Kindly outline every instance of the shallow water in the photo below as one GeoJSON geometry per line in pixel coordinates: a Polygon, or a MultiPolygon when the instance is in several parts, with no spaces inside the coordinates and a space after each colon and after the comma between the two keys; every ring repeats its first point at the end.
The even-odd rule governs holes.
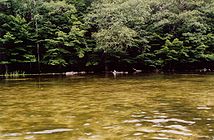
{"type": "Polygon", "coordinates": [[[153,75],[131,76],[120,76],[115,79],[110,75],[109,77],[99,76],[84,76],[45,78],[28,78],[22,79],[0,80],[0,140],[62,140],[139,140],[143,139],[166,140],[180,139],[185,140],[198,140],[196,139],[207,140],[214,139],[214,75],[153,75]]]}

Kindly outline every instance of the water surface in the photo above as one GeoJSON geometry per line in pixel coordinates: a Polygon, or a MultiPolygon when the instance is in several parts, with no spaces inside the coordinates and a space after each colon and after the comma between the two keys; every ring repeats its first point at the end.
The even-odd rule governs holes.
{"type": "Polygon", "coordinates": [[[34,140],[132,140],[150,139],[159,140],[171,140],[175,139],[190,140],[198,140],[196,139],[207,140],[214,139],[214,75],[153,75],[131,76],[122,76],[115,78],[110,75],[109,77],[99,76],[84,76],[45,78],[34,78],[16,79],[0,80],[0,140],[21,140],[25,139],[34,140]]]}

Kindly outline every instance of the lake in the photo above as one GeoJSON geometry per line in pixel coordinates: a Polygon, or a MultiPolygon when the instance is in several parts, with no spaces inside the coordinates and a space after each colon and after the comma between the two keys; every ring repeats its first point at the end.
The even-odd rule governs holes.
{"type": "Polygon", "coordinates": [[[52,77],[41,77],[13,79],[4,79],[0,80],[0,140],[99,140],[139,140],[143,139],[166,140],[175,140],[179,139],[186,140],[194,140],[198,139],[205,140],[210,140],[214,139],[214,75],[181,74],[167,75],[162,75],[154,74],[152,75],[133,75],[119,76],[115,79],[112,75],[106,76],[94,76],[52,77]]]}

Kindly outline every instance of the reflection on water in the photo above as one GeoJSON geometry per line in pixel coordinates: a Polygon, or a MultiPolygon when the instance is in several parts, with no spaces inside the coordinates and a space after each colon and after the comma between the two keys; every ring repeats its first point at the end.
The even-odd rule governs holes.
{"type": "Polygon", "coordinates": [[[183,139],[181,140],[198,139],[208,140],[214,138],[214,75],[157,75],[147,76],[135,76],[117,77],[115,80],[113,76],[106,77],[96,76],[57,78],[37,78],[5,80],[0,80],[0,139],[3,140],[56,140],[60,139],[67,140],[91,140],[89,139],[98,140],[130,140],[149,139],[164,140],[183,139]]]}

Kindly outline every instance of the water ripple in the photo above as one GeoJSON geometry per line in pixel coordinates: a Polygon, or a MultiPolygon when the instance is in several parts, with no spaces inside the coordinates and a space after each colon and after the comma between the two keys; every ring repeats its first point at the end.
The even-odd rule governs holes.
{"type": "Polygon", "coordinates": [[[190,124],[190,125],[196,123],[192,121],[187,121],[180,119],[174,118],[170,118],[172,119],[153,119],[149,120],[143,119],[140,121],[150,122],[155,123],[159,123],[172,122],[177,122],[181,123],[190,124]]]}
{"type": "MultiPolygon", "coordinates": [[[[167,116],[165,117],[160,117],[160,119],[139,119],[132,119],[123,121],[124,123],[133,124],[136,126],[137,126],[136,131],[133,135],[135,136],[139,136],[143,134],[144,133],[148,133],[153,134],[157,133],[168,134],[178,135],[185,136],[193,136],[192,131],[188,129],[185,125],[191,125],[196,123],[193,121],[189,121],[181,119],[175,118],[167,118],[167,116]],[[143,125],[147,122],[155,124],[150,127],[143,125]],[[174,123],[170,125],[168,125],[166,124],[169,122],[174,123]]],[[[153,139],[167,139],[169,138],[163,137],[156,137],[153,139]]]]}
{"type": "Polygon", "coordinates": [[[4,137],[12,137],[21,136],[23,134],[19,133],[8,133],[6,134],[1,135],[4,137]]]}
{"type": "Polygon", "coordinates": [[[159,132],[165,133],[169,133],[174,134],[186,136],[192,136],[192,134],[190,133],[180,131],[174,130],[160,130],[159,132]]]}
{"type": "Polygon", "coordinates": [[[33,132],[28,132],[25,134],[50,134],[55,133],[66,132],[74,130],[72,129],[66,129],[60,128],[62,129],[55,129],[49,130],[45,130],[33,132]]]}
{"type": "Polygon", "coordinates": [[[210,110],[212,108],[205,106],[198,106],[197,109],[200,110],[210,110]]]}
{"type": "Polygon", "coordinates": [[[171,126],[166,126],[166,128],[175,129],[183,131],[190,132],[190,130],[189,130],[185,127],[181,125],[169,125],[171,126]]]}

